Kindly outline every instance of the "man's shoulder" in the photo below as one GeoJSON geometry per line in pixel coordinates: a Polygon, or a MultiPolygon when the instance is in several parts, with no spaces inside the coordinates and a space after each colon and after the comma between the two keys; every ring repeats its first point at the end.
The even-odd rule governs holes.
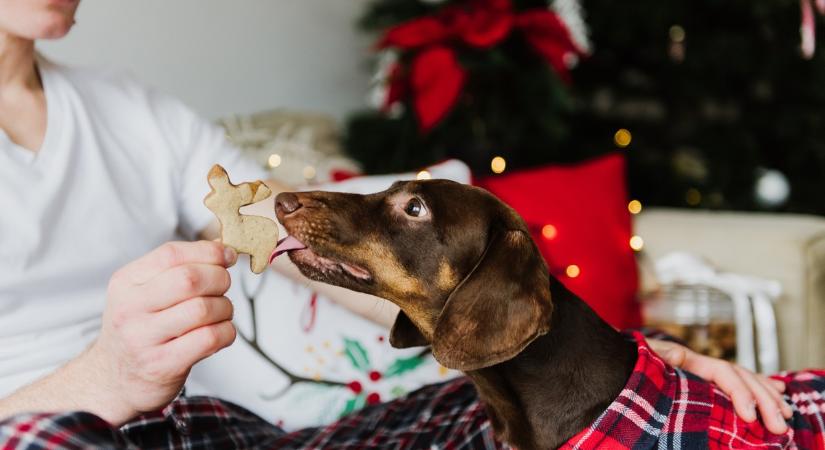
{"type": "Polygon", "coordinates": [[[73,66],[57,62],[40,57],[38,61],[44,78],[44,83],[48,82],[55,86],[55,90],[66,91],[73,91],[77,94],[75,98],[94,110],[100,109],[105,116],[120,121],[126,114],[131,120],[144,115],[148,122],[170,116],[176,117],[181,115],[188,117],[194,114],[188,106],[172,96],[168,95],[153,87],[140,81],[127,70],[112,68],[100,68],[88,66],[73,66]]]}
{"type": "Polygon", "coordinates": [[[144,135],[151,128],[166,136],[174,136],[188,124],[203,120],[182,101],[138,80],[127,71],[119,69],[109,69],[84,66],[71,66],[40,57],[39,62],[45,83],[52,84],[53,91],[74,92],[73,101],[80,103],[88,114],[93,115],[98,123],[115,124],[122,131],[131,124],[144,135]]]}
{"type": "Polygon", "coordinates": [[[67,82],[86,96],[101,93],[110,94],[115,91],[127,94],[136,94],[145,93],[151,89],[140,83],[126,70],[109,68],[101,68],[89,66],[77,66],[64,64],[42,56],[38,56],[38,63],[44,76],[50,76],[58,81],[67,82]]]}

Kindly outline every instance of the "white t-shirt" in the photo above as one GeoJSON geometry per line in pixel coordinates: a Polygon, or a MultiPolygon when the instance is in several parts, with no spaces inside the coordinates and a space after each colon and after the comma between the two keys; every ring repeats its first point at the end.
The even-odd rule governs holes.
{"type": "Polygon", "coordinates": [[[0,129],[0,398],[51,371],[80,353],[96,337],[105,301],[105,292],[109,277],[118,268],[166,241],[184,238],[191,239],[213,219],[201,201],[208,191],[206,175],[211,164],[221,163],[237,181],[265,178],[265,172],[226,142],[223,130],[205,121],[181,103],[122,76],[63,67],[40,58],[39,65],[48,111],[45,140],[37,153],[16,146],[0,129]]]}

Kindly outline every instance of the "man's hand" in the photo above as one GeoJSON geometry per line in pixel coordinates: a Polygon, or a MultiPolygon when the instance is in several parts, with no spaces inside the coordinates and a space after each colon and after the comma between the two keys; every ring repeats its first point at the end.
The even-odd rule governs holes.
{"type": "Polygon", "coordinates": [[[784,383],[752,372],[735,364],[722,360],[702,355],[676,343],[649,339],[648,341],[653,350],[663,358],[670,365],[684,369],[718,385],[721,390],[731,397],[736,413],[747,422],[752,422],[757,419],[756,410],[757,406],[767,430],[779,435],[787,430],[785,419],[792,417],[792,410],[782,397],[785,387],[784,383]]]}
{"type": "Polygon", "coordinates": [[[98,371],[102,398],[112,403],[107,419],[113,423],[122,423],[142,412],[155,410],[168,404],[180,391],[193,365],[232,343],[237,335],[232,323],[233,305],[224,295],[230,285],[230,277],[226,268],[234,263],[237,257],[234,251],[215,241],[167,243],[116,272],[110,281],[100,337],[85,355],[86,360],[98,371]]]}
{"type": "Polygon", "coordinates": [[[115,425],[120,425],[142,413],[165,407],[180,392],[192,365],[234,342],[236,332],[232,324],[233,306],[224,295],[231,282],[226,268],[235,263],[237,256],[234,251],[217,242],[201,241],[189,243],[168,243],[126,266],[114,274],[110,280],[100,336],[88,350],[53,373],[0,400],[0,418],[24,412],[50,412],[85,411],[93,413],[115,425]]]}

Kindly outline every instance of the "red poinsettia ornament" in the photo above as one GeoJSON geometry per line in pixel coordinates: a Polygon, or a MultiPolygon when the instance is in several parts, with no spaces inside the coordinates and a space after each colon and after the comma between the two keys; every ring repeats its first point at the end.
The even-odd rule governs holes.
{"type": "Polygon", "coordinates": [[[801,12],[801,24],[800,28],[801,38],[801,50],[804,58],[809,59],[813,58],[816,44],[816,20],[814,12],[814,5],[820,14],[825,15],[825,0],[800,0],[801,12]]]}
{"type": "Polygon", "coordinates": [[[584,55],[584,51],[575,44],[567,27],[554,11],[539,8],[516,12],[510,0],[466,0],[459,3],[448,6],[433,15],[411,20],[390,28],[379,42],[379,48],[394,48],[412,53],[408,77],[397,67],[391,70],[389,92],[387,99],[387,107],[409,93],[422,132],[428,132],[444,118],[458,100],[468,76],[465,69],[460,65],[456,52],[463,46],[479,49],[491,48],[500,43],[514,31],[522,33],[526,40],[553,68],[563,80],[569,81],[567,57],[584,55]]]}

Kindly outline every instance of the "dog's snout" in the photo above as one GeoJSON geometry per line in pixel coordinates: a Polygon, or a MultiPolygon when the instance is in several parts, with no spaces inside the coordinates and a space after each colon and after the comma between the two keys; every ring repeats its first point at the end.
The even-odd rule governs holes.
{"type": "Polygon", "coordinates": [[[302,207],[300,200],[296,194],[288,192],[282,192],[276,196],[275,205],[276,212],[279,217],[293,213],[302,207]]]}

